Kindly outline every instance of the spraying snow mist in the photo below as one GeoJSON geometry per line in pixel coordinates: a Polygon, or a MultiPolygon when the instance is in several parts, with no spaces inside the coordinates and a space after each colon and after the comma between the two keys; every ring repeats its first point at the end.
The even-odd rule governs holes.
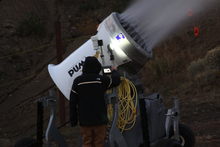
{"type": "Polygon", "coordinates": [[[186,23],[188,18],[190,17],[186,14],[188,13],[192,10],[194,15],[199,12],[204,10],[210,2],[209,0],[137,0],[137,1],[121,14],[120,13],[120,18],[129,23],[142,38],[147,46],[147,51],[151,51],[153,47],[161,41],[165,39],[168,35],[174,31],[179,27],[186,23]]]}

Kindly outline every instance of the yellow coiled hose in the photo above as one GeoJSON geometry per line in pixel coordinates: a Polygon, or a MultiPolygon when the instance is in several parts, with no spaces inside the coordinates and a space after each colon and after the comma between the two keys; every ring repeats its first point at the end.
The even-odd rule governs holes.
{"type": "MultiPolygon", "coordinates": [[[[136,88],[132,82],[127,79],[123,77],[122,79],[121,77],[121,83],[118,87],[117,89],[118,93],[118,119],[117,126],[120,130],[122,132],[128,130],[129,130],[135,125],[137,112],[136,113],[137,101],[137,92],[136,88]]],[[[112,105],[109,105],[108,108],[108,116],[112,118],[113,114],[112,105]]]]}

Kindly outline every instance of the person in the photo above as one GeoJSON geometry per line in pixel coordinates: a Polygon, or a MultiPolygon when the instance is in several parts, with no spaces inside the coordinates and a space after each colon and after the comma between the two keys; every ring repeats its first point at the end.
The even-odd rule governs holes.
{"type": "Polygon", "coordinates": [[[113,87],[120,85],[120,75],[115,68],[112,68],[112,72],[111,77],[104,75],[99,74],[102,68],[101,64],[96,57],[90,56],[86,58],[83,67],[82,74],[75,79],[73,83],[72,88],[70,95],[70,118],[71,126],[76,126],[79,122],[81,135],[82,137],[83,147],[104,147],[104,143],[106,134],[106,129],[108,121],[107,114],[107,107],[105,103],[105,98],[104,98],[106,90],[113,87]]]}

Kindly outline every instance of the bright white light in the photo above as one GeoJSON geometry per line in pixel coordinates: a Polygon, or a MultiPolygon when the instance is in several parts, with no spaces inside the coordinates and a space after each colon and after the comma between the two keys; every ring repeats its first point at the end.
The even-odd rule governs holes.
{"type": "Polygon", "coordinates": [[[110,43],[110,47],[113,51],[115,47],[114,47],[113,43],[110,43]]]}
{"type": "Polygon", "coordinates": [[[110,47],[114,52],[115,50],[115,52],[119,57],[123,58],[127,58],[127,56],[122,50],[119,46],[119,44],[118,40],[111,40],[110,47]]]}

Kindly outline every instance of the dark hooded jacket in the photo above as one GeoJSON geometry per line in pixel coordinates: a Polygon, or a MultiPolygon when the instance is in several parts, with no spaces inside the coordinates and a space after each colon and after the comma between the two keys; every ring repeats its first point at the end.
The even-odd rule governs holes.
{"type": "Polygon", "coordinates": [[[103,75],[99,75],[100,72],[102,67],[101,66],[100,62],[94,57],[86,57],[86,59],[83,66],[83,73],[75,79],[73,83],[72,88],[70,95],[70,121],[72,126],[73,126],[77,125],[78,121],[81,126],[85,126],[100,125],[107,124],[108,121],[107,116],[107,110],[104,97],[107,89],[110,88],[117,86],[120,84],[120,76],[118,72],[117,71],[113,71],[111,77],[110,77],[103,75]]]}

